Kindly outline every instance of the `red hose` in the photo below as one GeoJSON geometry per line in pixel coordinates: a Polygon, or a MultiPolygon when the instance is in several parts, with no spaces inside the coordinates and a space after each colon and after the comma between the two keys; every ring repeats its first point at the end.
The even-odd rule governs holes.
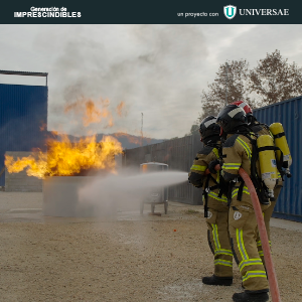
{"type": "Polygon", "coordinates": [[[240,167],[239,173],[242,178],[247,186],[251,197],[255,213],[259,230],[262,247],[263,248],[265,264],[267,272],[270,289],[273,302],[281,302],[277,279],[272,259],[267,232],[260,203],[254,186],[248,174],[240,167]]]}
{"type": "MultiPolygon", "coordinates": [[[[263,248],[265,264],[267,272],[270,289],[271,294],[273,302],[281,302],[278,284],[276,275],[272,259],[267,232],[260,204],[257,193],[253,184],[248,174],[241,167],[239,170],[239,174],[242,178],[247,186],[251,197],[255,213],[259,230],[262,247],[263,248]]],[[[215,167],[216,171],[221,169],[220,165],[216,165],[215,167]]],[[[207,169],[206,174],[211,173],[207,169]]]]}

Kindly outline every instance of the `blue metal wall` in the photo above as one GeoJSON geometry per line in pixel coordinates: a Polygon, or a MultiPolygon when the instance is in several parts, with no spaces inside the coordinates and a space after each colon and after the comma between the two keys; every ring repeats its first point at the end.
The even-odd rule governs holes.
{"type": "Polygon", "coordinates": [[[275,122],[279,122],[283,125],[293,160],[293,164],[290,168],[292,175],[288,180],[285,176],[285,183],[277,202],[275,209],[274,216],[293,220],[302,221],[302,144],[302,96],[259,109],[254,110],[254,114],[259,121],[269,125],[275,122]]]}
{"type": "MultiPolygon", "coordinates": [[[[45,140],[46,130],[41,132],[41,126],[47,125],[47,106],[48,86],[30,86],[20,85],[0,84],[0,137],[1,141],[0,146],[0,172],[4,165],[4,155],[6,151],[30,151],[34,148],[40,148],[45,150],[45,140]]],[[[5,185],[4,180],[5,182],[4,174],[1,175],[0,182],[1,187],[5,185]]]]}

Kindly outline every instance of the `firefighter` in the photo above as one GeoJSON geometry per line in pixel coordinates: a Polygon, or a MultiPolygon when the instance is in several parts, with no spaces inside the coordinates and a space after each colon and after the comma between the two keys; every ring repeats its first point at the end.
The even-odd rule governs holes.
{"type": "MultiPolygon", "coordinates": [[[[253,114],[252,108],[246,103],[242,101],[238,101],[231,103],[238,106],[242,108],[246,113],[249,127],[255,134],[259,135],[270,135],[273,139],[273,136],[269,129],[268,125],[260,123],[253,114]]],[[[272,216],[278,197],[283,186],[283,182],[282,175],[278,173],[279,178],[278,179],[277,184],[274,190],[274,196],[275,200],[271,201],[271,205],[263,211],[264,219],[265,224],[269,241],[269,245],[271,246],[270,233],[270,220],[272,216]]],[[[261,242],[259,234],[257,241],[259,253],[263,262],[264,262],[264,256],[261,242]]]]}
{"type": "MultiPolygon", "coordinates": [[[[259,254],[257,245],[258,227],[255,213],[249,191],[243,180],[239,176],[239,169],[242,168],[252,177],[252,172],[255,166],[259,174],[259,162],[253,162],[254,158],[252,152],[254,149],[252,145],[252,135],[248,125],[245,111],[241,108],[235,105],[229,105],[221,110],[217,118],[217,122],[227,135],[227,139],[224,144],[222,150],[223,163],[222,166],[222,175],[232,188],[230,196],[231,200],[229,214],[229,229],[231,244],[235,260],[239,268],[242,278],[242,283],[245,291],[241,293],[235,293],[233,296],[233,301],[238,302],[264,302],[269,300],[268,292],[269,288],[266,271],[261,258],[259,254]]],[[[262,202],[267,204],[261,204],[262,210],[264,210],[271,204],[264,200],[262,202]]]]}
{"type": "Polygon", "coordinates": [[[208,285],[213,285],[230,286],[233,280],[232,269],[232,253],[228,231],[228,210],[227,199],[221,188],[220,174],[216,173],[205,175],[209,163],[220,157],[221,148],[220,137],[220,128],[216,123],[216,118],[210,115],[201,122],[199,130],[202,141],[204,145],[202,149],[197,154],[189,173],[189,182],[199,189],[203,187],[205,214],[208,231],[208,244],[214,256],[214,274],[211,276],[203,277],[202,282],[208,285]]]}

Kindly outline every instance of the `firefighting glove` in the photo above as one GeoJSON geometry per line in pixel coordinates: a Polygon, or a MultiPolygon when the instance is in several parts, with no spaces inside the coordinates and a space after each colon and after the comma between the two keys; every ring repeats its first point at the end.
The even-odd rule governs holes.
{"type": "Polygon", "coordinates": [[[201,183],[197,183],[197,182],[193,184],[194,186],[194,187],[198,188],[202,188],[203,184],[204,183],[199,182],[201,183]]]}
{"type": "Polygon", "coordinates": [[[200,174],[192,172],[189,177],[188,179],[189,183],[193,184],[195,187],[200,188],[203,186],[203,178],[200,174]]]}
{"type": "Polygon", "coordinates": [[[193,184],[196,188],[202,188],[203,184],[202,182],[193,184]]]}
{"type": "Polygon", "coordinates": [[[221,161],[217,159],[212,161],[211,161],[208,166],[209,171],[214,174],[218,173],[217,172],[215,169],[215,167],[217,164],[222,165],[221,161]]]}

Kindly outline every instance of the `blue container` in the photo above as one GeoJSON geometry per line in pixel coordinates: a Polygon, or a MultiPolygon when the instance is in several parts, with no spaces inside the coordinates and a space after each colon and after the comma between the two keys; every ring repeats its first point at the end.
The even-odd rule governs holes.
{"type": "MultiPolygon", "coordinates": [[[[1,140],[0,149],[0,172],[4,166],[4,155],[6,151],[31,151],[35,148],[39,148],[45,151],[46,150],[45,141],[47,130],[45,125],[47,125],[47,108],[48,86],[28,86],[22,85],[0,84],[0,136],[1,140]],[[44,126],[45,130],[40,129],[44,126]]],[[[4,172],[0,178],[0,186],[4,186],[5,184],[4,172]]]]}
{"type": "Polygon", "coordinates": [[[299,97],[254,110],[255,117],[261,122],[269,125],[275,122],[279,122],[283,125],[293,161],[290,170],[292,174],[292,177],[288,179],[285,176],[285,182],[278,199],[274,214],[275,217],[283,218],[302,222],[302,209],[301,205],[302,199],[302,126],[302,96],[299,97]]]}

